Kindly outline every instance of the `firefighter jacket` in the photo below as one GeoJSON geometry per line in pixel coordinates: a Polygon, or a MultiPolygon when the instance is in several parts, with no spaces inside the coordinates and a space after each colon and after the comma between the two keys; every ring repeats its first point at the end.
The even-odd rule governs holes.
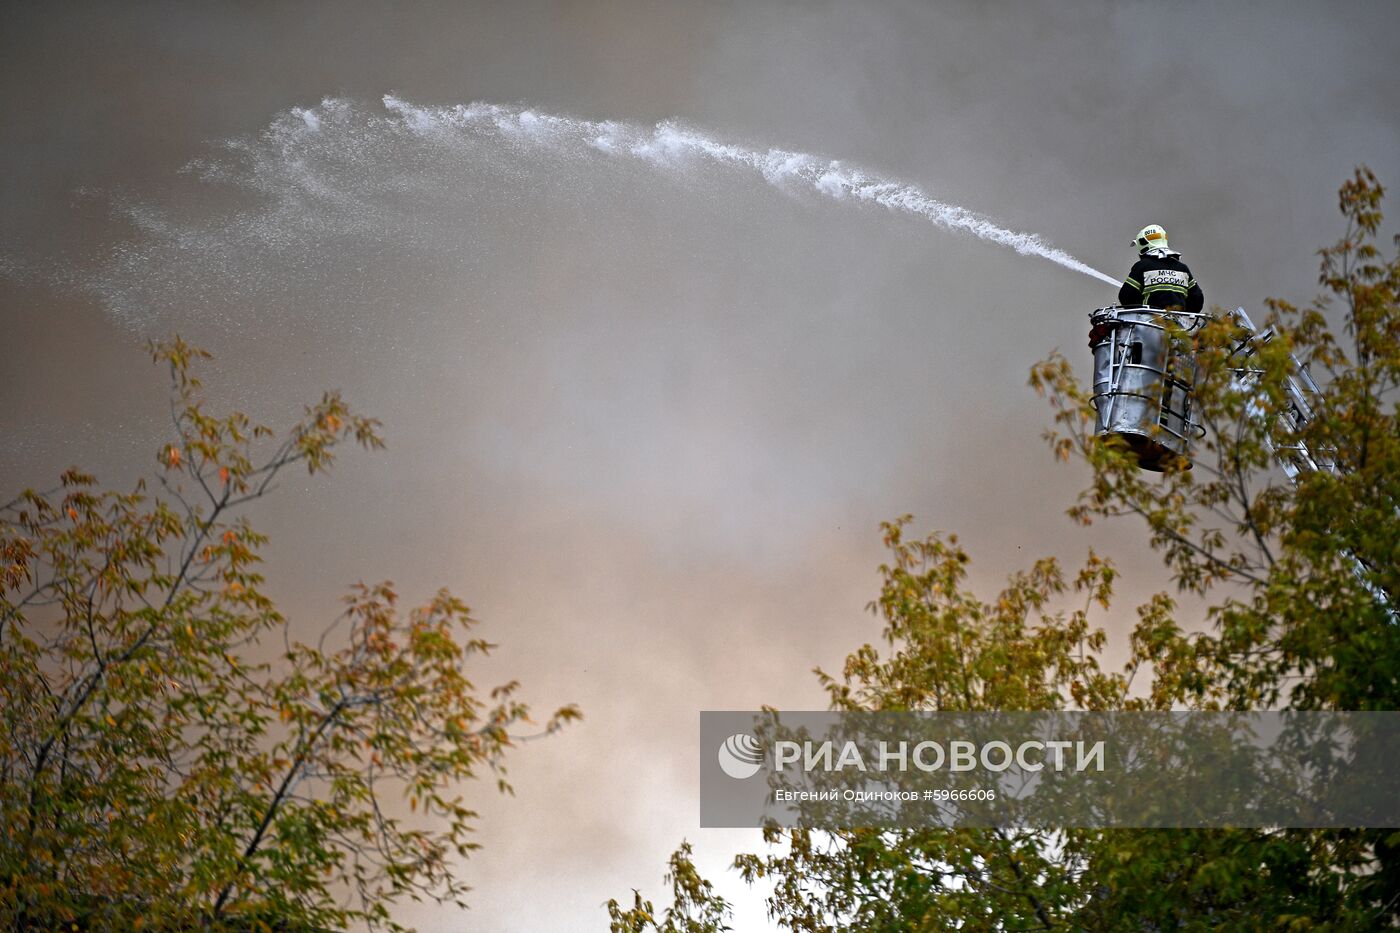
{"type": "Polygon", "coordinates": [[[1119,304],[1124,307],[1146,306],[1159,309],[1200,312],[1204,303],[1203,293],[1187,266],[1180,261],[1179,254],[1161,249],[1145,251],[1134,265],[1119,291],[1119,304]]]}

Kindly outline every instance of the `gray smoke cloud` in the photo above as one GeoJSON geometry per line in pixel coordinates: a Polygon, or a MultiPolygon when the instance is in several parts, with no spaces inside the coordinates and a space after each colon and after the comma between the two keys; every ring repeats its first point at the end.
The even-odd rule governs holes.
{"type": "Polygon", "coordinates": [[[810,672],[879,635],[864,606],[875,594],[879,520],[913,511],[919,527],[959,531],[982,593],[1043,552],[1076,562],[1091,545],[1123,567],[1121,608],[1100,621],[1121,638],[1134,599],[1167,585],[1131,525],[1074,528],[1062,516],[1084,476],[1054,462],[1039,439],[1049,414],[1025,387],[1027,367],[1058,346],[1085,371],[1085,312],[1113,300],[1113,286],[899,211],[818,190],[831,161],[1025,232],[1112,276],[1129,267],[1128,237],[1145,223],[1163,223],[1215,303],[1256,308],[1267,294],[1304,300],[1316,289],[1315,249],[1337,236],[1334,189],[1358,161],[1400,180],[1400,90],[1389,71],[1400,12],[1393,4],[1155,4],[695,3],[617,0],[597,3],[455,3],[404,8],[345,2],[256,7],[177,4],[11,5],[0,29],[0,167],[0,473],[7,489],[45,484],[72,462],[121,487],[146,468],[167,424],[163,381],[141,352],[145,339],[175,330],[217,353],[210,400],[279,424],[331,386],[387,425],[388,451],[344,457],[326,483],[290,482],[253,521],[272,536],[268,582],[279,605],[306,632],[333,615],[343,583],[391,576],[409,600],[447,585],[470,601],[500,651],[479,682],[518,676],[537,706],[577,700],[589,718],[578,728],[519,750],[514,800],[473,787],[484,849],[467,866],[473,912],[419,908],[402,918],[425,929],[571,930],[602,927],[601,901],[639,887],[656,898],[666,853],[689,836],[705,871],[745,904],[737,928],[764,929],[762,906],[724,869],[735,848],[760,846],[755,832],[698,831],[698,709],[824,706],[810,672]],[[617,130],[621,151],[605,152],[580,135],[514,144],[486,109],[470,127],[449,126],[460,102],[492,100],[506,126],[546,114],[617,130]],[[771,148],[815,155],[776,187],[762,172],[771,148]],[[631,153],[672,127],[673,165],[631,153]]]}

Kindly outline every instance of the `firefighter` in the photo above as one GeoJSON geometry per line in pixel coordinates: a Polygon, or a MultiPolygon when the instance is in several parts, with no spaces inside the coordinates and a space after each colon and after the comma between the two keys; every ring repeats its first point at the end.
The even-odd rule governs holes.
{"type": "Polygon", "coordinates": [[[1204,302],[1203,293],[1187,266],[1180,259],[1180,253],[1170,250],[1166,232],[1161,226],[1153,224],[1143,228],[1131,242],[1140,255],[1119,291],[1119,304],[1124,307],[1146,306],[1156,309],[1172,311],[1201,312],[1204,302]]]}

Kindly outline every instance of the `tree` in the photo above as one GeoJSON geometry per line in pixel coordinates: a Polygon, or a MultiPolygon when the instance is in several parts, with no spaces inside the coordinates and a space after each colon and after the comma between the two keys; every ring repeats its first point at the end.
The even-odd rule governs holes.
{"type": "MultiPolygon", "coordinates": [[[[490,770],[508,791],[502,758],[513,742],[510,730],[531,720],[513,681],[483,694],[466,676],[465,663],[493,647],[475,635],[468,607],[446,591],[404,612],[390,584],[356,585],[345,599],[345,609],[314,645],[292,641],[286,621],[261,591],[259,547],[266,542],[243,514],[291,467],[321,474],[344,442],[381,448],[378,422],[352,413],[337,394],[326,394],[282,440],[241,414],[209,414],[194,369],[208,354],[177,339],[152,345],[153,358],[171,371],[174,439],[158,451],[158,494],[141,483],[130,493],[100,490],[92,476],[71,469],[52,492],[25,491],[0,511],[0,882],[0,921],[17,929],[329,929],[359,921],[396,930],[388,909],[401,897],[461,900],[467,888],[455,877],[453,860],[471,853],[473,812],[459,793],[461,782],[490,770]]],[[[547,734],[579,714],[566,705],[542,724],[547,734]]]]}
{"type": "MultiPolygon", "coordinates": [[[[1091,394],[1058,353],[1034,368],[1030,383],[1051,400],[1055,424],[1046,437],[1058,458],[1087,463],[1091,481],[1068,514],[1082,524],[1125,515],[1139,516],[1177,591],[1208,607],[1200,620],[1183,619],[1176,598],[1164,590],[1138,609],[1126,669],[1108,672],[1099,661],[1108,637],[1090,618],[1110,608],[1115,568],[1093,552],[1071,581],[1054,559],[1041,559],[989,601],[965,590],[969,558],[951,535],[906,541],[907,518],[884,526],[890,556],[875,609],[884,620],[884,651],[867,644],[848,656],[839,676],[817,672],[835,710],[1276,709],[1394,710],[1400,707],[1400,626],[1393,617],[1400,581],[1400,262],[1377,249],[1383,190],[1369,170],[1361,169],[1339,191],[1346,233],[1321,253],[1324,296],[1303,311],[1283,301],[1268,302],[1274,336],[1251,357],[1252,385],[1236,379],[1243,333],[1225,315],[1182,340],[1193,340],[1198,363],[1197,410],[1208,430],[1190,470],[1177,463],[1158,478],[1139,472],[1129,449],[1094,437],[1091,394]],[[1310,366],[1322,382],[1312,421],[1298,433],[1283,419],[1292,354],[1310,366]],[[1276,466],[1275,455],[1301,442],[1338,466],[1288,481],[1276,466]]],[[[1370,929],[1400,925],[1400,833],[1390,831],[1218,830],[1167,831],[999,830],[818,832],[765,830],[765,840],[782,848],[735,859],[742,878],[771,882],[770,915],[791,930],[1251,929],[1370,929]]]]}
{"type": "Polygon", "coordinates": [[[726,900],[714,892],[713,885],[699,874],[690,858],[694,849],[684,840],[670,858],[666,881],[672,887],[673,904],[659,914],[652,902],[643,899],[639,891],[633,890],[633,907],[625,911],[615,898],[607,902],[611,933],[646,933],[650,930],[656,933],[724,933],[732,928],[726,924],[732,910],[726,900]]]}

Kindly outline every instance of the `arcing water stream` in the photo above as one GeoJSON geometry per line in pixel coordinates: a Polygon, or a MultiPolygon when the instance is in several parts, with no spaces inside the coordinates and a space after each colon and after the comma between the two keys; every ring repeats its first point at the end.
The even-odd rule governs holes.
{"type": "MultiPolygon", "coordinates": [[[[867,202],[924,217],[936,226],[967,233],[1026,255],[1035,255],[1116,286],[1119,282],[1041,240],[1038,236],[1004,228],[966,209],[934,199],[913,186],[866,173],[833,160],[779,149],[759,150],[728,144],[668,121],[649,128],[625,123],[585,121],[542,113],[532,109],[477,103],[447,107],[420,107],[393,96],[384,97],[384,106],[414,133],[445,139],[456,135],[475,138],[492,137],[513,145],[539,145],[578,158],[601,157],[631,159],[665,168],[683,169],[687,161],[699,159],[758,173],[771,184],[786,190],[808,190],[839,200],[867,202]]],[[[319,130],[320,119],[314,110],[297,110],[309,133],[319,130]]],[[[341,106],[328,100],[322,107],[341,106]]]]}

